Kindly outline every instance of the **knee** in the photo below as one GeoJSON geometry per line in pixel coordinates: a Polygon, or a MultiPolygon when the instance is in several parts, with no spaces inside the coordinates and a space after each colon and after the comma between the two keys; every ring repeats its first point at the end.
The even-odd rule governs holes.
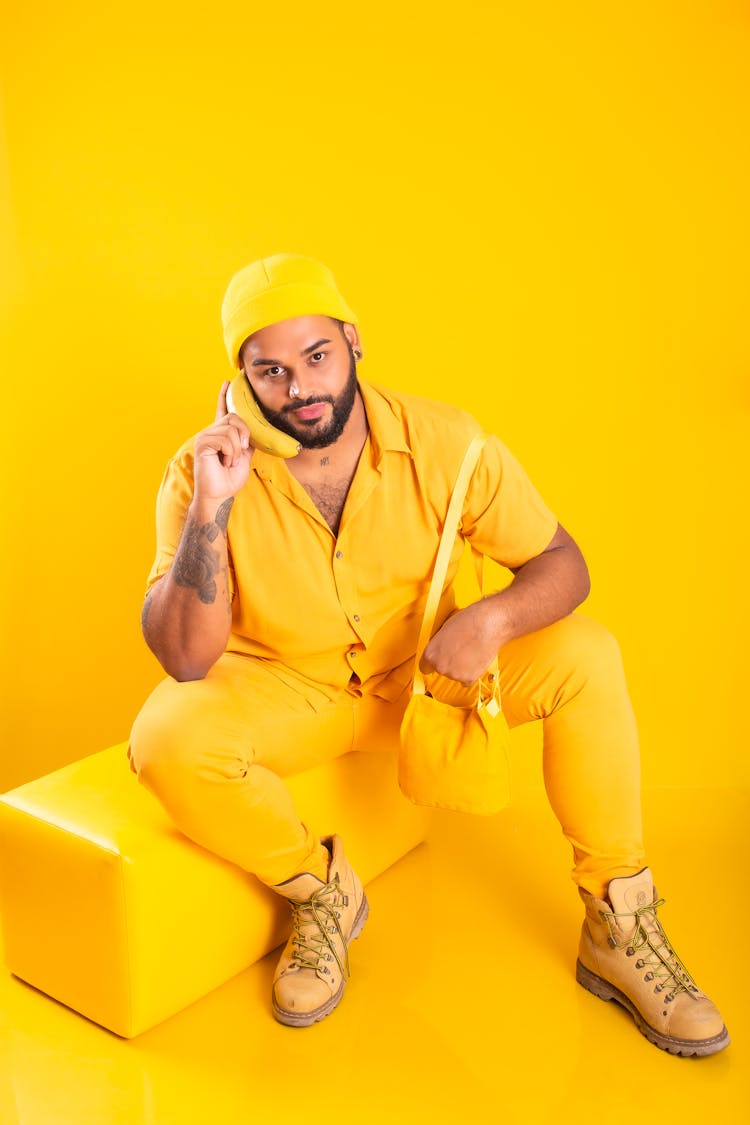
{"type": "Polygon", "coordinates": [[[177,691],[166,689],[161,684],[144,705],[134,721],[130,735],[129,754],[131,765],[141,782],[159,795],[165,781],[171,776],[175,780],[183,773],[190,773],[191,759],[195,749],[195,741],[191,736],[190,707],[182,705],[190,702],[187,698],[177,702],[177,691]]]}
{"type": "Polygon", "coordinates": [[[583,677],[585,681],[622,673],[622,660],[620,648],[616,638],[608,629],[596,620],[573,613],[552,627],[557,631],[553,641],[556,662],[569,671],[583,677]]]}
{"type": "Polygon", "coordinates": [[[180,682],[169,680],[159,685],[143,706],[132,727],[128,752],[132,768],[141,782],[156,795],[163,798],[169,790],[184,789],[189,780],[201,777],[234,779],[245,776],[249,767],[248,755],[232,746],[231,723],[215,714],[203,686],[205,681],[180,682]]]}

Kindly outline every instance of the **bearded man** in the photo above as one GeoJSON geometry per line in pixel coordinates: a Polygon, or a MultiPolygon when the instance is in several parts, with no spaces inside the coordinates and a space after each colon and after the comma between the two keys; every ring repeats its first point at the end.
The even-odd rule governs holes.
{"type": "MultiPolygon", "coordinates": [[[[228,381],[221,387],[215,421],[183,445],[167,466],[157,504],[157,549],[143,612],[144,637],[167,673],[133,724],[130,765],[188,837],[254,875],[291,903],[292,931],[273,980],[273,1015],[289,1026],[307,1026],[328,1015],[343,998],[350,944],[367,922],[367,898],[339,837],[300,822],[284,777],[358,748],[393,749],[410,694],[420,624],[449,499],[466,447],[482,426],[457,407],[378,387],[357,377],[362,354],[358,323],[326,265],[301,255],[278,254],[250,264],[231,279],[222,308],[225,346],[254,410],[243,415],[227,407],[228,381]],[[293,444],[294,457],[274,456],[273,436],[293,444]]],[[[617,642],[603,626],[575,611],[589,592],[588,570],[580,551],[499,437],[489,434],[470,482],[433,634],[421,662],[431,695],[453,705],[466,701],[497,656],[503,710],[510,726],[541,720],[544,730],[544,778],[551,806],[573,848],[573,875],[585,908],[576,977],[597,996],[621,1002],[650,1041],[674,1054],[707,1056],[730,1041],[717,1008],[697,987],[664,934],[641,836],[639,745],[617,642]],[[514,573],[508,588],[458,609],[453,583],[465,542],[514,573]]]]}

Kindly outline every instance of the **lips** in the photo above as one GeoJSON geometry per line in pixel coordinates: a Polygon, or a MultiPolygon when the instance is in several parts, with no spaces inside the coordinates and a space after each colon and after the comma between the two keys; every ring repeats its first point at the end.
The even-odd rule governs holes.
{"type": "Polygon", "coordinates": [[[304,421],[311,421],[316,420],[322,416],[326,408],[327,403],[318,403],[305,407],[295,408],[292,412],[292,417],[304,421]]]}

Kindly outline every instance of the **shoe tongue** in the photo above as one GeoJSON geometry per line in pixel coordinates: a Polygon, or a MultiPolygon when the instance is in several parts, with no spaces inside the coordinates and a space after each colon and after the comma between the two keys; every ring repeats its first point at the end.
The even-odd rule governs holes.
{"type": "Polygon", "coordinates": [[[654,893],[651,869],[647,867],[635,875],[628,877],[616,877],[609,882],[608,889],[608,898],[615,914],[631,914],[644,906],[649,905],[653,902],[654,893]]]}
{"type": "Polygon", "coordinates": [[[275,890],[285,898],[296,903],[303,903],[309,901],[313,894],[321,890],[326,884],[311,873],[303,873],[283,883],[276,885],[275,890]]]}

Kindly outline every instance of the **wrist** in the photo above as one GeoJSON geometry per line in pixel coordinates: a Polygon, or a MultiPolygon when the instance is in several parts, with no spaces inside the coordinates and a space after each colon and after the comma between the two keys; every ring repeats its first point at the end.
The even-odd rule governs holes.
{"type": "Polygon", "coordinates": [[[507,599],[503,596],[504,590],[484,597],[478,603],[482,611],[485,628],[494,648],[498,650],[506,643],[514,637],[508,613],[507,599]]]}
{"type": "Polygon", "coordinates": [[[234,495],[214,496],[204,495],[196,491],[188,509],[188,518],[192,518],[199,522],[204,522],[215,517],[216,513],[224,506],[231,508],[234,502],[234,495]]]}

